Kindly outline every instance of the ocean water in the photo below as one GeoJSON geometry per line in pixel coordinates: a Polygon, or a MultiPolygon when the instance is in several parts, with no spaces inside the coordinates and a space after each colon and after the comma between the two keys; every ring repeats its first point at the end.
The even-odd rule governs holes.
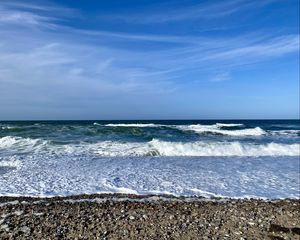
{"type": "Polygon", "coordinates": [[[113,193],[118,192],[140,194],[171,194],[179,196],[192,196],[244,198],[249,197],[274,199],[281,198],[300,198],[299,186],[300,124],[299,120],[219,120],[217,121],[80,121],[0,122],[0,196],[46,196],[69,195],[87,193],[113,193]]]}

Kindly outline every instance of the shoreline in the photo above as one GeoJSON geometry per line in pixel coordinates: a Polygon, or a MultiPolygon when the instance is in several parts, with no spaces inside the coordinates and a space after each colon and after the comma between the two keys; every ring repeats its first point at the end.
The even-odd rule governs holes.
{"type": "Polygon", "coordinates": [[[73,239],[145,239],[214,239],[218,237],[222,239],[300,239],[300,199],[271,199],[267,200],[259,199],[236,199],[192,197],[179,197],[167,195],[104,194],[103,194],[83,195],[45,198],[27,197],[14,197],[0,196],[0,239],[39,239],[43,238],[50,239],[68,238],[73,239]]]}
{"type": "Polygon", "coordinates": [[[105,192],[101,193],[88,193],[65,195],[15,195],[0,195],[0,204],[11,201],[27,201],[31,202],[38,201],[50,201],[79,200],[90,200],[101,199],[101,201],[107,200],[110,201],[127,201],[125,200],[134,201],[182,201],[189,202],[193,201],[197,202],[204,201],[222,201],[220,202],[229,201],[252,201],[267,202],[290,201],[300,201],[300,197],[284,198],[270,198],[248,197],[232,197],[214,196],[206,197],[208,196],[192,195],[184,195],[164,194],[158,193],[160,194],[137,194],[133,193],[111,192],[105,192]]]}

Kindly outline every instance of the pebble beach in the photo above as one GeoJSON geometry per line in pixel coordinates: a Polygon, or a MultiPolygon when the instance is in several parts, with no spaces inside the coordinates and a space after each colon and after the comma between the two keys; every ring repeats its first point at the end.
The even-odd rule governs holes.
{"type": "Polygon", "coordinates": [[[96,194],[94,195],[81,195],[65,197],[41,198],[19,197],[0,197],[0,239],[7,239],[279,239],[300,239],[300,199],[272,200],[244,199],[205,198],[191,197],[157,196],[153,195],[145,196],[122,194],[96,194]]]}

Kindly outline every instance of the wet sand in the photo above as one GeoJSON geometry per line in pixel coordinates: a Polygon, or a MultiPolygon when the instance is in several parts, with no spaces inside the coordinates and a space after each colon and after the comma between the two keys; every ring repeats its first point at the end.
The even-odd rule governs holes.
{"type": "Polygon", "coordinates": [[[178,198],[170,196],[142,196],[123,194],[101,194],[99,195],[82,195],[67,197],[43,198],[9,197],[0,197],[0,239],[300,239],[300,200],[289,200],[291,199],[269,201],[252,199],[248,200],[192,198],[178,198]]]}

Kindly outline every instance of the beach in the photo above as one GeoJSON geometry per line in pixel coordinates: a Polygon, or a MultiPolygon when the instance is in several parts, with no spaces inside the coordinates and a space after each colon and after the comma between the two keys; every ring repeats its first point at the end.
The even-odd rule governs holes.
{"type": "Polygon", "coordinates": [[[299,150],[300,123],[295,120],[245,120],[215,121],[185,120],[175,121],[80,121],[0,122],[0,239],[240,239],[300,239],[299,150]]]}
{"type": "Polygon", "coordinates": [[[248,239],[300,240],[300,132],[299,77],[299,0],[215,0],[92,1],[52,0],[0,0],[0,240],[105,239],[187,240],[192,239],[244,240],[248,239]]]}
{"type": "Polygon", "coordinates": [[[81,195],[66,197],[40,198],[20,197],[0,197],[0,239],[7,239],[300,239],[300,199],[270,200],[245,199],[204,198],[194,197],[178,197],[163,195],[149,195],[145,196],[122,194],[96,194],[92,195],[81,195]]]}

